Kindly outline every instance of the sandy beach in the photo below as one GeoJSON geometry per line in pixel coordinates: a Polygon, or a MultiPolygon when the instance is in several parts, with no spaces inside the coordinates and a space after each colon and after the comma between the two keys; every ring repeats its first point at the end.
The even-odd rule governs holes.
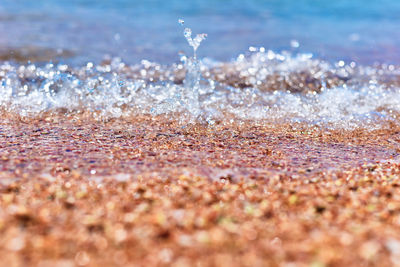
{"type": "Polygon", "coordinates": [[[3,121],[0,126],[0,266],[253,266],[392,266],[400,263],[399,168],[399,128],[392,125],[373,131],[359,129],[351,131],[319,129],[312,126],[259,124],[223,125],[182,125],[158,117],[137,117],[130,120],[99,122],[80,116],[71,117],[58,116],[23,122],[13,119],[3,121]]]}
{"type": "Polygon", "coordinates": [[[114,266],[233,267],[295,267],[400,266],[400,1],[340,1],[284,0],[276,1],[204,0],[200,1],[80,0],[0,0],[0,267],[110,267],[114,266]]]}

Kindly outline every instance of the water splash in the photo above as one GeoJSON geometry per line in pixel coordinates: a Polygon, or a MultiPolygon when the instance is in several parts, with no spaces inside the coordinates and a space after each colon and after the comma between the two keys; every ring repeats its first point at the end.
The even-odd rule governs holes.
{"type": "MultiPolygon", "coordinates": [[[[188,58],[184,56],[180,58],[184,64],[186,69],[186,73],[184,81],[184,85],[181,91],[181,101],[185,106],[188,111],[197,119],[201,119],[202,112],[199,99],[200,95],[201,65],[200,61],[197,59],[196,52],[201,43],[206,37],[207,35],[203,33],[201,34],[197,34],[193,40],[192,37],[192,30],[189,28],[184,28],[184,36],[190,45],[193,49],[193,57],[188,58]]],[[[182,25],[184,24],[184,20],[180,19],[177,21],[182,25]]]]}
{"type": "Polygon", "coordinates": [[[128,65],[117,58],[106,61],[98,65],[91,63],[81,67],[49,64],[44,66],[4,63],[0,64],[0,108],[3,115],[12,114],[27,118],[44,115],[85,113],[99,120],[106,120],[112,118],[130,118],[140,114],[165,115],[173,120],[177,119],[183,124],[200,121],[211,123],[247,120],[268,123],[295,122],[339,128],[352,128],[362,126],[379,129],[381,122],[399,123],[398,118],[400,111],[400,65],[361,66],[353,62],[347,64],[342,61],[333,64],[314,58],[308,54],[275,53],[264,48],[252,48],[250,53],[241,55],[231,62],[218,62],[208,59],[200,61],[182,56],[182,62],[169,65],[163,65],[145,60],[137,65],[128,65]]]}
{"type": "MultiPolygon", "coordinates": [[[[196,59],[197,58],[196,53],[196,52],[202,41],[206,39],[207,35],[206,33],[197,34],[196,37],[192,38],[192,30],[189,28],[185,28],[184,31],[184,35],[189,44],[193,49],[193,53],[194,53],[193,57],[196,59]]],[[[180,19],[178,21],[179,24],[184,25],[184,20],[180,19]]]]}

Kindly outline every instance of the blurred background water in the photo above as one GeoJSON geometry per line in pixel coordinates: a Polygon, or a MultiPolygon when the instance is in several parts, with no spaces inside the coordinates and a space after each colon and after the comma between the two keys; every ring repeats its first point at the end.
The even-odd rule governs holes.
{"type": "Polygon", "coordinates": [[[64,60],[68,63],[80,65],[87,61],[100,62],[106,55],[121,57],[124,61],[133,64],[145,59],[162,63],[178,62],[178,53],[181,49],[190,54],[190,49],[182,35],[182,27],[176,22],[180,17],[197,33],[203,32],[208,34],[208,40],[204,42],[199,50],[199,57],[208,57],[218,60],[227,61],[248,50],[249,46],[263,47],[279,52],[285,50],[295,53],[300,52],[312,53],[316,57],[330,61],[345,60],[364,64],[381,63],[400,63],[400,0],[338,0],[334,1],[322,0],[196,0],[192,1],[176,0],[165,1],[161,0],[31,0],[0,0],[0,49],[5,60],[10,53],[19,53],[28,56],[33,53],[47,53],[50,59],[55,53],[70,57],[64,60]]]}

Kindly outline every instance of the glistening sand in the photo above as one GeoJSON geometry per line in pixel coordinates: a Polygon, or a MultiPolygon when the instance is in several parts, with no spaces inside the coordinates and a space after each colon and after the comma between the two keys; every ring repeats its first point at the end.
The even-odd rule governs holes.
{"type": "Polygon", "coordinates": [[[58,116],[39,118],[26,123],[14,119],[0,123],[0,250],[1,266],[267,266],[384,266],[399,264],[400,228],[398,143],[400,128],[394,125],[387,125],[378,130],[329,130],[303,125],[257,125],[251,124],[206,126],[198,124],[182,128],[181,124],[158,117],[146,116],[100,123],[82,115],[72,117],[58,116]]]}

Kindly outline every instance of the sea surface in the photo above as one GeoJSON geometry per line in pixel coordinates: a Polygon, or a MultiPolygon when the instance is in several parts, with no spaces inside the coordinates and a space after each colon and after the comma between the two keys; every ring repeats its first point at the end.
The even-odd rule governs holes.
{"type": "Polygon", "coordinates": [[[72,0],[1,0],[0,8],[0,107],[5,116],[11,114],[26,117],[52,112],[73,113],[89,113],[101,120],[145,114],[164,115],[179,119],[184,123],[198,121],[211,124],[224,121],[247,120],[277,122],[296,122],[333,127],[351,128],[363,126],[377,128],[384,122],[397,123],[400,108],[400,1],[392,0],[317,1],[313,0],[277,0],[273,1],[205,0],[200,1],[72,0]],[[205,40],[199,40],[195,59],[193,48],[195,36],[200,33],[208,34],[205,40]],[[184,36],[185,28],[190,28],[193,34],[184,36]]]}

